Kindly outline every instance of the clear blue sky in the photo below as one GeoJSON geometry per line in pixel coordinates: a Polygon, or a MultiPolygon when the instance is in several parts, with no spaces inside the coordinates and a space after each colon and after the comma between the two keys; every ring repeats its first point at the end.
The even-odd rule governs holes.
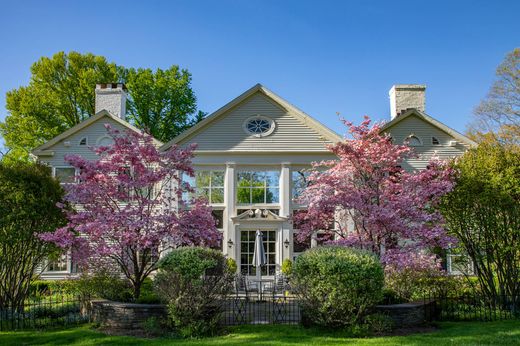
{"type": "Polygon", "coordinates": [[[56,52],[73,50],[107,56],[109,60],[128,67],[166,68],[175,63],[193,73],[193,85],[200,109],[212,112],[256,83],[261,83],[340,133],[345,133],[342,125],[338,122],[336,113],[357,122],[365,113],[378,120],[389,118],[388,90],[395,83],[423,83],[427,85],[427,112],[457,130],[464,131],[474,108],[485,95],[494,78],[494,71],[507,52],[520,45],[520,1],[301,1],[245,1],[28,1],[0,1],[0,119],[5,118],[5,92],[29,83],[29,66],[41,56],[50,56],[56,52]]]}

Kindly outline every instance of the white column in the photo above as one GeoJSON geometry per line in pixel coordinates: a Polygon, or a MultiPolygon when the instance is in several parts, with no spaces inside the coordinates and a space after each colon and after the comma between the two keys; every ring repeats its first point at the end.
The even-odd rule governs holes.
{"type": "Polygon", "coordinates": [[[237,260],[238,255],[236,251],[238,243],[233,223],[230,217],[236,216],[235,199],[235,175],[236,165],[232,162],[228,162],[226,165],[226,169],[224,183],[224,199],[225,209],[223,217],[224,229],[223,235],[224,237],[224,254],[228,255],[228,257],[237,260]],[[228,243],[230,239],[234,244],[230,247],[228,243]]]}
{"type": "MultiPolygon", "coordinates": [[[[291,166],[289,162],[285,162],[281,164],[280,185],[280,216],[285,217],[291,217],[291,166]]],[[[283,260],[287,258],[291,259],[293,246],[292,245],[292,225],[288,222],[284,222],[279,240],[280,244],[279,249],[281,249],[281,253],[278,257],[280,258],[278,263],[281,267],[283,260]],[[289,239],[290,244],[288,248],[286,248],[284,242],[289,239]]]]}

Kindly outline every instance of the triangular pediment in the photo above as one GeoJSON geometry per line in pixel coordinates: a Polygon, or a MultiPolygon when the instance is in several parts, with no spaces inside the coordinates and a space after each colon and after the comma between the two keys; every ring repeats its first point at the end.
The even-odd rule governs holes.
{"type": "Polygon", "coordinates": [[[285,222],[289,218],[280,216],[274,213],[268,209],[251,209],[246,211],[235,217],[231,218],[233,222],[237,224],[240,223],[269,222],[285,222]]]}
{"type": "Polygon", "coordinates": [[[215,112],[162,147],[163,151],[174,145],[180,145],[197,144],[197,151],[229,151],[233,152],[264,151],[327,151],[327,145],[335,143],[341,140],[340,136],[271,91],[261,85],[257,84],[215,112]],[[246,124],[248,120],[257,117],[267,118],[273,122],[273,131],[264,136],[255,136],[247,131],[246,124]]]}

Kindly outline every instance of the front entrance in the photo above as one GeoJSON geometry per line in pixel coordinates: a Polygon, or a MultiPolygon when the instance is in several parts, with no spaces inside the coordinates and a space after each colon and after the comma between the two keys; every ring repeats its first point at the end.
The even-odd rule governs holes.
{"type": "MultiPolygon", "coordinates": [[[[240,231],[240,271],[242,275],[253,276],[257,276],[257,268],[253,266],[253,259],[255,239],[257,229],[244,229],[240,231]]],[[[276,230],[272,229],[260,229],[263,235],[263,244],[266,254],[267,264],[261,268],[261,276],[274,276],[276,272],[276,230]]]]}

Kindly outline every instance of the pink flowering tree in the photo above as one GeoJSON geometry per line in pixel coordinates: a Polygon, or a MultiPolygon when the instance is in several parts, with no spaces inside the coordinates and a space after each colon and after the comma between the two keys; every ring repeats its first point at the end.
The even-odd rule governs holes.
{"type": "Polygon", "coordinates": [[[370,125],[370,120],[367,116],[359,126],[344,121],[352,138],[328,147],[340,159],[316,163],[308,179],[308,186],[303,193],[300,202],[308,206],[308,212],[296,214],[294,222],[298,224],[299,231],[298,236],[299,242],[307,239],[320,230],[330,242],[369,250],[379,255],[384,265],[398,267],[417,265],[417,259],[430,262],[433,267],[437,265],[434,257],[417,255],[435,247],[447,247],[453,240],[446,233],[443,227],[444,221],[437,208],[440,198],[453,188],[453,172],[447,165],[436,159],[432,159],[427,169],[416,172],[407,172],[401,167],[403,160],[416,156],[409,146],[393,144],[389,135],[381,133],[380,124],[370,125]]]}
{"type": "Polygon", "coordinates": [[[174,146],[166,152],[160,152],[149,135],[130,131],[122,133],[107,126],[108,133],[113,139],[113,145],[91,148],[100,158],[90,161],[76,155],[68,155],[65,160],[79,172],[76,183],[67,187],[66,202],[75,207],[75,211],[68,213],[68,224],[52,233],[43,234],[40,238],[54,243],[62,248],[72,250],[73,259],[86,270],[94,271],[100,268],[118,268],[132,284],[135,300],[139,297],[142,283],[155,269],[161,253],[175,247],[186,245],[212,246],[219,243],[220,237],[209,207],[204,200],[192,200],[189,208],[182,204],[182,193],[191,189],[180,181],[183,174],[195,175],[191,164],[194,147],[183,149],[174,146]]]}

